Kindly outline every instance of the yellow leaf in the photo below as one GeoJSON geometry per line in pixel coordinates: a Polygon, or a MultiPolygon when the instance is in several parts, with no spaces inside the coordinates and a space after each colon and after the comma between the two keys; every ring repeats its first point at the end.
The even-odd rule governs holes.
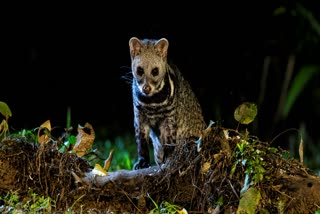
{"type": "Polygon", "coordinates": [[[101,165],[97,164],[95,164],[95,166],[93,170],[92,169],[92,174],[98,175],[100,176],[104,176],[108,175],[106,170],[104,170],[104,169],[101,165]]]}
{"type": "Polygon", "coordinates": [[[42,123],[38,130],[38,142],[41,144],[45,144],[49,142],[51,138],[51,125],[50,120],[45,121],[43,124],[42,123]]]}
{"type": "Polygon", "coordinates": [[[177,213],[180,214],[188,214],[187,210],[184,208],[182,210],[178,210],[177,213]]]}
{"type": "Polygon", "coordinates": [[[45,121],[43,124],[41,124],[40,128],[47,128],[50,132],[51,130],[51,125],[50,120],[45,121]]]}
{"type": "Polygon", "coordinates": [[[0,112],[6,119],[7,121],[8,119],[8,118],[12,116],[12,113],[8,105],[4,102],[0,101],[0,112]]]}
{"type": "Polygon", "coordinates": [[[87,123],[86,123],[84,127],[83,127],[79,125],[77,130],[78,132],[77,136],[76,137],[76,143],[72,150],[78,157],[81,157],[87,153],[91,148],[94,142],[95,138],[95,133],[93,128],[91,124],[87,123]]]}
{"type": "Polygon", "coordinates": [[[257,114],[257,106],[255,103],[249,102],[244,102],[235,109],[234,113],[234,117],[239,123],[244,124],[248,124],[252,122],[255,118],[257,114]]]}

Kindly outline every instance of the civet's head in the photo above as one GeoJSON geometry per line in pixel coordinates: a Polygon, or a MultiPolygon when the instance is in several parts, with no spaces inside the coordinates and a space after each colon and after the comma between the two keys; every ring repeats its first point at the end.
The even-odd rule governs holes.
{"type": "Polygon", "coordinates": [[[147,39],[141,40],[133,36],[129,41],[130,52],[131,58],[131,67],[134,78],[133,81],[135,81],[139,89],[143,94],[147,96],[151,96],[158,92],[163,88],[164,84],[164,78],[166,74],[166,70],[167,52],[169,44],[167,39],[163,38],[158,40],[151,40],[147,39]]]}

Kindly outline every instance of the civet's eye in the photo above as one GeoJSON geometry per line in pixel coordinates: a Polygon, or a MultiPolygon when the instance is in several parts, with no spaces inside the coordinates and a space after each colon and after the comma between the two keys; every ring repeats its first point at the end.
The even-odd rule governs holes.
{"type": "Polygon", "coordinates": [[[143,68],[139,67],[138,66],[136,72],[138,76],[142,76],[144,73],[144,72],[143,68]]]}
{"type": "Polygon", "coordinates": [[[158,68],[154,68],[151,72],[151,73],[153,76],[157,76],[159,73],[159,72],[158,68]]]}

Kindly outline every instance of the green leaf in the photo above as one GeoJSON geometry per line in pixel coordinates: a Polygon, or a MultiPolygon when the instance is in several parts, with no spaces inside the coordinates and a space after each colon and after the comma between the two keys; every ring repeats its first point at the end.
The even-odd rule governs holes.
{"type": "Polygon", "coordinates": [[[273,11],[273,16],[276,16],[284,14],[287,10],[285,7],[281,6],[277,8],[273,11]]]}
{"type": "Polygon", "coordinates": [[[252,122],[255,118],[257,114],[257,106],[255,103],[249,102],[244,102],[235,109],[234,113],[234,117],[239,123],[244,124],[248,124],[252,122]]]}
{"type": "Polygon", "coordinates": [[[230,172],[231,175],[233,175],[236,169],[236,164],[234,164],[231,169],[230,172]]]}
{"type": "Polygon", "coordinates": [[[277,148],[273,147],[269,147],[268,150],[273,153],[275,153],[279,150],[277,148]]]}
{"type": "Polygon", "coordinates": [[[239,214],[241,213],[254,214],[257,206],[258,205],[261,198],[261,194],[260,193],[256,188],[252,187],[251,186],[248,190],[243,193],[241,199],[240,199],[238,208],[236,213],[239,214]]]}
{"type": "Polygon", "coordinates": [[[0,101],[0,113],[7,119],[12,116],[12,113],[8,105],[4,102],[0,101]]]}
{"type": "Polygon", "coordinates": [[[75,145],[76,143],[76,136],[72,135],[70,135],[68,139],[69,144],[75,145]]]}
{"type": "Polygon", "coordinates": [[[223,196],[220,196],[216,202],[215,201],[215,205],[218,205],[223,206],[223,196]]]}
{"type": "Polygon", "coordinates": [[[303,5],[299,4],[295,5],[297,6],[296,9],[297,13],[300,13],[304,19],[305,19],[310,23],[308,23],[317,35],[318,37],[320,34],[320,24],[316,17],[313,14],[310,10],[306,9],[303,5]]]}
{"type": "Polygon", "coordinates": [[[311,66],[305,66],[301,68],[295,77],[293,81],[290,89],[288,92],[287,99],[284,106],[282,114],[282,118],[286,118],[290,112],[291,109],[297,98],[301,93],[308,82],[316,73],[320,71],[320,67],[319,66],[315,66],[309,65],[311,66]]]}

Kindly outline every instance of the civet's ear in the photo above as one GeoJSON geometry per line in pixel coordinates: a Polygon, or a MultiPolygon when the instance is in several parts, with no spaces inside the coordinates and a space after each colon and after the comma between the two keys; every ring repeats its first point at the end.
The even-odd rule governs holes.
{"type": "Polygon", "coordinates": [[[136,37],[132,37],[129,41],[130,52],[131,58],[133,58],[138,55],[139,55],[141,51],[142,45],[141,41],[137,38],[136,37]]]}
{"type": "Polygon", "coordinates": [[[155,43],[155,48],[157,52],[159,55],[160,56],[165,59],[166,59],[167,55],[167,52],[169,44],[168,40],[164,38],[162,38],[155,43]]]}

